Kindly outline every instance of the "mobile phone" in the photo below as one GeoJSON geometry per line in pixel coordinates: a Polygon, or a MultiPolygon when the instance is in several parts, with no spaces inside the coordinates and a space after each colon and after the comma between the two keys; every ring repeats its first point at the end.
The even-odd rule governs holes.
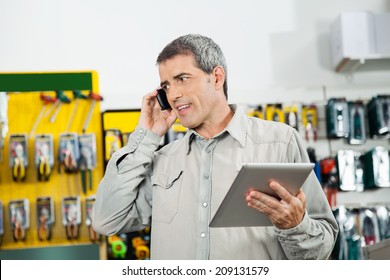
{"type": "Polygon", "coordinates": [[[157,99],[159,103],[162,110],[172,109],[167,99],[166,93],[164,89],[162,88],[161,88],[157,90],[157,99]]]}

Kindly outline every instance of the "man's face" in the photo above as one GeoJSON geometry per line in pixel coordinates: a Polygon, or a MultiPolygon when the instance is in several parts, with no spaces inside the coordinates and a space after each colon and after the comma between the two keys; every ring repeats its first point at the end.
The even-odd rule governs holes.
{"type": "Polygon", "coordinates": [[[161,86],[166,89],[168,100],[172,108],[176,113],[182,125],[189,128],[195,129],[211,123],[214,112],[217,93],[214,86],[215,79],[213,74],[207,74],[198,68],[192,55],[178,55],[159,64],[159,71],[161,82],[161,86]]]}

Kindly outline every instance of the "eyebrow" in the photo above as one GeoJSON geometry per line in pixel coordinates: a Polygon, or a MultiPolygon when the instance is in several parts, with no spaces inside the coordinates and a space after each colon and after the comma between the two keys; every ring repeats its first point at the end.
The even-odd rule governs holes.
{"type": "MultiPolygon", "coordinates": [[[[186,75],[191,76],[191,74],[189,73],[183,72],[178,74],[172,77],[174,78],[172,79],[176,80],[180,78],[181,77],[186,75]]],[[[160,83],[161,88],[162,87],[169,84],[169,82],[168,81],[164,81],[160,83]]]]}

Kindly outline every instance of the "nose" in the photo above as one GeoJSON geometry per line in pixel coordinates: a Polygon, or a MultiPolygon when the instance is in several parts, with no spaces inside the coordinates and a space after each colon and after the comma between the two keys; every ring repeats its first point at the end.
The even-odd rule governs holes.
{"type": "Polygon", "coordinates": [[[168,100],[172,101],[170,102],[175,102],[175,101],[183,96],[179,87],[171,86],[170,86],[168,91],[167,94],[168,100]]]}

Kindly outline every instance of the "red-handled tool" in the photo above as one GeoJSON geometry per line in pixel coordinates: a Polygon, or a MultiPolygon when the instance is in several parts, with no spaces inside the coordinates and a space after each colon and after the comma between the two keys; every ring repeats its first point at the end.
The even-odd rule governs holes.
{"type": "Polygon", "coordinates": [[[84,100],[88,98],[86,95],[82,94],[80,90],[75,90],[73,91],[72,91],[75,102],[74,108],[71,117],[69,119],[65,132],[69,132],[69,130],[70,126],[73,121],[75,115],[79,104],[79,100],[81,99],[85,99],[84,100]]]}
{"type": "Polygon", "coordinates": [[[103,101],[103,97],[101,95],[94,93],[91,92],[88,96],[89,97],[87,98],[92,100],[92,103],[86,119],[83,126],[82,131],[83,135],[87,129],[93,112],[96,102],[101,101],[103,101]]]}
{"type": "Polygon", "coordinates": [[[44,103],[38,116],[30,132],[29,137],[31,138],[33,135],[41,119],[42,118],[48,104],[54,104],[57,100],[57,98],[55,97],[46,95],[42,92],[41,91],[40,98],[44,103]]]}

